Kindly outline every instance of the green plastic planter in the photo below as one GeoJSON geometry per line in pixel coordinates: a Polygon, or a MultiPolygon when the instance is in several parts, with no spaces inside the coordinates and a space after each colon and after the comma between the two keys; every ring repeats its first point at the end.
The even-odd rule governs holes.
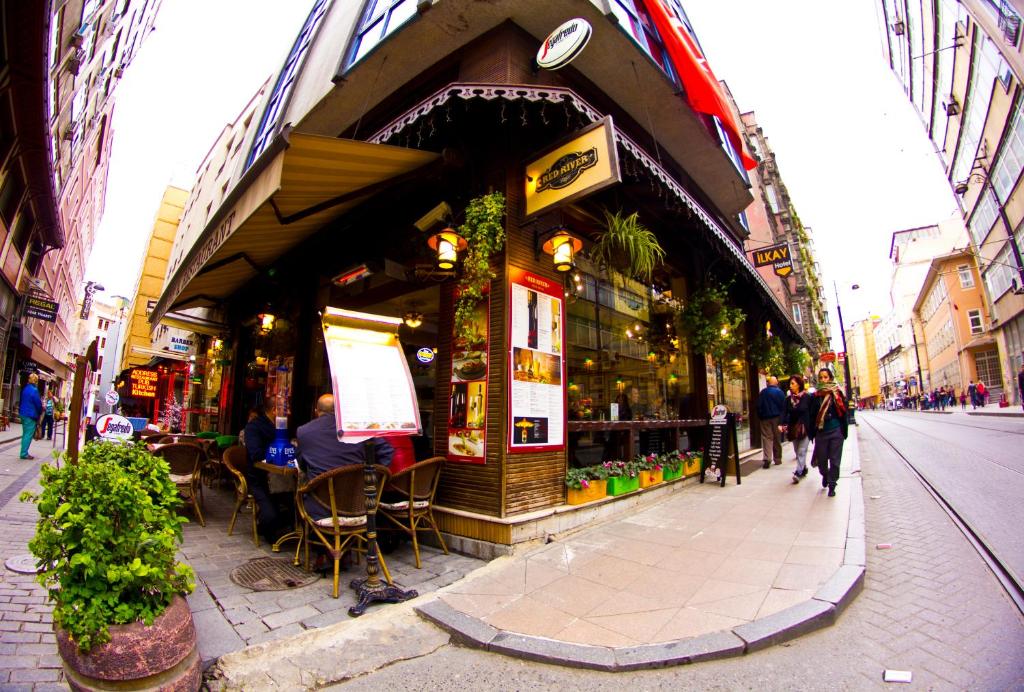
{"type": "Polygon", "coordinates": [[[608,477],[607,494],[610,496],[616,496],[635,491],[639,489],[639,477],[628,478],[620,475],[620,477],[608,477]]]}
{"type": "Polygon", "coordinates": [[[663,480],[668,481],[675,480],[681,477],[683,473],[683,467],[684,466],[680,465],[677,471],[673,472],[666,467],[663,468],[663,480]]]}

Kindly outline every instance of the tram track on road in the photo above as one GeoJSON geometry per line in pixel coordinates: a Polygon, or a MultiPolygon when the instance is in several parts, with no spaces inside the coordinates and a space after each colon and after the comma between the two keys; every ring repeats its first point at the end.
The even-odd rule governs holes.
{"type": "MultiPolygon", "coordinates": [[[[1012,435],[1017,435],[1024,436],[1024,430],[1020,431],[1008,430],[988,427],[980,425],[976,425],[948,420],[944,417],[939,420],[945,425],[950,425],[960,427],[972,428],[992,432],[997,432],[1012,435]]],[[[926,416],[933,416],[942,414],[934,414],[925,413],[926,416]]],[[[1013,420],[1017,417],[1005,416],[1005,418],[1013,420]]],[[[904,411],[904,413],[921,413],[914,411],[904,411]]],[[[992,415],[991,420],[998,420],[998,417],[992,415]]]]}
{"type": "MultiPolygon", "coordinates": [[[[1024,476],[1024,470],[1011,467],[1003,463],[972,450],[971,454],[981,460],[1017,474],[1024,476]]],[[[907,424],[895,421],[888,417],[884,418],[886,423],[905,429],[930,439],[934,439],[931,435],[907,424]]],[[[1024,435],[1024,432],[1006,431],[989,428],[953,423],[948,424],[981,429],[990,432],[1005,432],[1009,434],[1024,435]]],[[[878,432],[878,428],[874,425],[870,426],[878,432]]],[[[947,424],[945,421],[941,423],[947,424]]]]}
{"type": "Polygon", "coordinates": [[[860,421],[870,427],[887,446],[897,455],[963,534],[992,572],[1020,613],[1024,616],[1024,586],[1015,576],[1012,570],[1003,563],[988,544],[904,454],[873,424],[868,420],[861,418],[860,421]]]}

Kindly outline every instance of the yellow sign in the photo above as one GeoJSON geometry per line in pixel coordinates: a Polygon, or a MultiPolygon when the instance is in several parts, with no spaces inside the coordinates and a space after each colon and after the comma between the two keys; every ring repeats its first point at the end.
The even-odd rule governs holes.
{"type": "Polygon", "coordinates": [[[585,128],[536,159],[526,164],[526,216],[531,216],[554,206],[567,203],[619,182],[621,178],[614,138],[614,126],[610,115],[585,128]]]}
{"type": "Polygon", "coordinates": [[[775,275],[783,277],[787,276],[792,272],[793,266],[790,250],[788,243],[782,243],[780,244],[763,248],[754,251],[754,266],[759,267],[772,265],[775,275]]]}

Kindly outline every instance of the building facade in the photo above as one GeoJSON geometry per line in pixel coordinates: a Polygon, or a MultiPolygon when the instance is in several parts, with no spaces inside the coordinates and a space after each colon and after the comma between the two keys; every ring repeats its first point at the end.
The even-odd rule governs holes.
{"type": "MultiPolygon", "coordinates": [[[[250,410],[271,402],[292,428],[308,420],[317,396],[332,389],[320,317],[330,307],[405,318],[399,328],[423,425],[413,442],[418,458],[440,453],[449,459],[438,493],[442,530],[465,539],[507,544],[528,540],[565,500],[566,468],[647,451],[700,445],[710,407],[723,402],[739,415],[741,448],[757,443],[751,403],[758,376],[743,347],[767,325],[789,344],[803,345],[802,332],[744,254],[741,214],[753,201],[744,171],[742,125],[733,121],[717,79],[687,82],[689,92],[702,89],[723,107],[710,116],[680,97],[681,80],[706,71],[699,63],[673,64],[668,51],[675,38],[641,0],[571,1],[370,0],[358,3],[318,0],[270,89],[255,99],[252,119],[244,118],[223,165],[223,189],[198,184],[186,206],[163,292],[150,318],[155,328],[180,327],[200,309],[224,331],[197,344],[200,353],[222,344],[221,430],[238,431],[250,410]],[[500,204],[503,246],[492,254],[479,301],[457,328],[455,289],[471,270],[445,258],[469,251],[444,231],[474,226],[481,204],[500,204]],[[634,213],[657,237],[667,255],[646,283],[637,281],[618,260],[600,261],[595,249],[612,225],[634,213]],[[710,301],[704,320],[737,306],[746,317],[721,334],[740,345],[710,358],[695,352],[675,329],[685,301],[731,283],[723,298],[710,301]],[[560,70],[536,69],[551,47],[567,37],[590,38],[560,70]],[[576,190],[574,169],[594,167],[608,161],[594,186],[576,190]],[[576,257],[556,268],[555,238],[572,237],[576,257]],[[555,388],[541,398],[522,393],[542,380],[555,388]]],[[[669,5],[693,41],[682,4],[672,0],[669,5]]]]}
{"type": "Polygon", "coordinates": [[[987,307],[973,253],[967,249],[934,258],[931,264],[914,306],[914,319],[920,323],[929,370],[925,385],[928,390],[953,387],[958,394],[972,382],[982,381],[987,384],[1001,381],[998,355],[990,328],[987,307]]]}
{"type": "Polygon", "coordinates": [[[847,356],[850,366],[852,392],[861,407],[873,407],[881,403],[881,387],[875,338],[875,325],[879,322],[875,317],[856,321],[846,330],[847,356]]]}
{"type": "Polygon", "coordinates": [[[4,67],[10,68],[0,106],[5,134],[24,134],[24,139],[14,137],[0,192],[5,230],[0,262],[4,285],[0,292],[3,349],[3,406],[14,406],[13,399],[26,373],[36,371],[60,395],[72,372],[74,323],[78,318],[83,275],[103,209],[113,127],[114,95],[118,81],[152,27],[160,0],[68,0],[42,3],[4,2],[5,53],[15,58],[4,67]]]}
{"type": "Polygon", "coordinates": [[[985,383],[1016,398],[1015,374],[1024,360],[1024,263],[1019,252],[1024,235],[1024,192],[1020,183],[1024,165],[1024,113],[1022,109],[1022,70],[1021,20],[1024,10],[1019,2],[991,2],[984,0],[943,0],[925,5],[901,0],[883,0],[880,5],[883,25],[883,44],[889,64],[924,123],[947,177],[960,202],[983,283],[999,364],[998,382],[985,383]]]}

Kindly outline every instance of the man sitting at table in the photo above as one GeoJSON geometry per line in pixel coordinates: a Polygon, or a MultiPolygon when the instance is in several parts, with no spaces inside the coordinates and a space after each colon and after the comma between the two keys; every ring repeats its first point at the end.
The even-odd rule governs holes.
{"type": "MultiPolygon", "coordinates": [[[[316,417],[311,421],[299,427],[297,431],[299,465],[307,474],[307,480],[311,481],[321,474],[338,467],[353,464],[364,464],[364,444],[342,442],[338,437],[334,413],[334,396],[326,393],[318,399],[316,405],[316,417]]],[[[394,453],[392,445],[384,439],[374,437],[375,453],[375,463],[385,466],[390,466],[394,453]]],[[[305,505],[308,513],[315,519],[325,518],[328,514],[323,507],[308,497],[305,505]]]]}
{"type": "Polygon", "coordinates": [[[245,471],[246,481],[258,507],[257,518],[259,533],[272,543],[290,529],[284,525],[270,492],[267,472],[254,466],[256,462],[266,461],[267,451],[275,436],[275,427],[271,417],[275,411],[275,403],[273,399],[269,399],[264,402],[264,406],[251,415],[243,431],[244,441],[249,463],[245,471]]]}

